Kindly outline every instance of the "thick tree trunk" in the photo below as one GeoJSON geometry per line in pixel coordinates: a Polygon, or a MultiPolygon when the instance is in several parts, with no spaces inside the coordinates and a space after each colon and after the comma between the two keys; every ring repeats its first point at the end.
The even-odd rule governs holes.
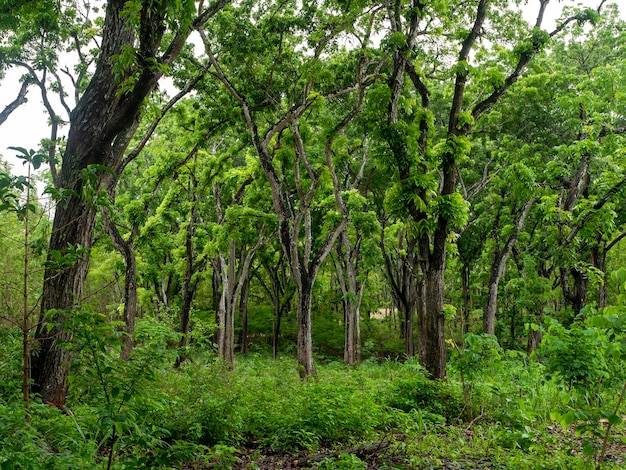
{"type": "Polygon", "coordinates": [[[424,347],[419,349],[424,351],[424,355],[420,357],[420,362],[426,369],[432,379],[444,379],[446,376],[446,355],[443,308],[444,300],[444,283],[445,263],[441,263],[430,267],[425,275],[425,307],[423,324],[425,329],[423,338],[424,342],[424,347]]]}
{"type": "Polygon", "coordinates": [[[301,378],[305,378],[316,375],[316,369],[313,358],[312,326],[311,319],[312,282],[307,279],[301,285],[298,294],[296,313],[297,325],[297,358],[299,365],[299,373],[301,378]]]}
{"type": "MultiPolygon", "coordinates": [[[[116,138],[124,137],[124,131],[132,127],[144,98],[155,87],[157,75],[153,75],[151,80],[145,80],[131,95],[119,95],[118,90],[118,81],[113,71],[113,56],[120,53],[124,46],[133,45],[135,34],[121,15],[124,5],[123,1],[108,1],[100,57],[93,79],[73,111],[59,182],[62,188],[74,191],[65,202],[56,207],[48,253],[62,253],[67,250],[90,249],[92,244],[96,209],[89,197],[83,171],[92,164],[115,166],[124,150],[119,148],[114,152],[116,138]]],[[[84,253],[71,267],[58,271],[49,266],[46,270],[42,298],[41,320],[36,331],[35,341],[37,345],[33,355],[33,370],[34,390],[41,394],[43,400],[60,406],[64,405],[67,393],[70,354],[58,342],[71,339],[71,332],[66,331],[63,326],[66,316],[71,314],[70,309],[80,306],[88,267],[88,254],[84,253]],[[46,326],[52,320],[55,325],[49,332],[46,326]],[[45,315],[50,311],[59,313],[44,319],[45,315]]],[[[160,23],[154,33],[159,39],[160,23]]],[[[55,260],[49,254],[49,261],[55,260]]]]}
{"type": "MultiPolygon", "coordinates": [[[[136,46],[134,28],[124,14],[126,0],[108,0],[97,67],[87,88],[71,114],[69,131],[61,169],[57,183],[59,188],[73,191],[64,202],[56,207],[48,253],[92,247],[96,207],[90,193],[100,188],[100,176],[96,183],[85,184],[84,177],[89,165],[105,165],[116,174],[122,165],[124,152],[137,125],[145,98],[154,90],[162,73],[163,67],[154,67],[155,63],[171,64],[181,51],[190,30],[176,32],[163,57],[157,57],[165,29],[165,2],[144,2],[140,14],[139,36],[136,68],[131,72],[137,75],[133,90],[120,93],[120,86],[127,77],[114,68],[124,48],[136,46]]],[[[58,345],[59,340],[69,340],[72,334],[66,331],[63,325],[69,309],[81,304],[89,257],[85,255],[70,267],[59,271],[48,265],[45,275],[42,299],[41,320],[36,331],[35,341],[38,346],[33,353],[33,370],[34,390],[40,392],[43,400],[63,406],[66,400],[69,353],[58,345]],[[53,321],[55,325],[49,332],[45,324],[53,321]],[[47,318],[48,311],[59,312],[47,318]]],[[[195,20],[198,25],[204,23],[224,5],[225,0],[219,0],[195,20]]],[[[49,254],[49,261],[55,261],[49,254]]]]}
{"type": "MultiPolygon", "coordinates": [[[[139,107],[128,110],[128,115],[120,115],[117,109],[122,98],[117,94],[117,82],[112,69],[111,57],[121,52],[122,47],[134,43],[134,33],[127,25],[127,21],[119,16],[124,3],[111,1],[107,5],[101,55],[93,79],[72,114],[71,124],[59,179],[62,188],[72,190],[66,201],[56,207],[49,247],[49,261],[54,262],[51,253],[65,253],[69,250],[90,249],[92,244],[96,208],[84,192],[83,171],[91,164],[109,164],[114,140],[126,128],[131,127],[139,107]]],[[[35,335],[36,348],[33,352],[32,365],[33,390],[41,395],[44,401],[64,407],[68,387],[67,378],[71,354],[58,343],[71,339],[71,333],[64,329],[63,324],[71,309],[80,306],[88,267],[88,253],[83,253],[71,267],[56,269],[53,265],[46,268],[42,297],[41,316],[35,335]],[[48,332],[47,325],[51,321],[55,323],[48,332]],[[50,317],[46,317],[47,312],[56,312],[50,317]]]]}
{"type": "MultiPolygon", "coordinates": [[[[41,314],[35,335],[35,346],[31,360],[33,385],[33,392],[40,394],[44,402],[50,403],[60,407],[64,406],[68,388],[67,379],[71,354],[59,343],[71,340],[71,333],[63,328],[63,324],[73,308],[79,307],[82,300],[85,280],[89,266],[87,251],[79,255],[72,267],[57,269],[52,264],[46,268],[42,298],[41,314]],[[55,325],[48,331],[47,326],[52,319],[55,325]],[[49,311],[54,318],[44,318],[49,311]]],[[[92,242],[96,208],[88,206],[80,197],[70,196],[66,204],[59,205],[56,209],[49,248],[49,252],[66,253],[70,246],[70,251],[79,247],[90,249],[92,242]]]]}

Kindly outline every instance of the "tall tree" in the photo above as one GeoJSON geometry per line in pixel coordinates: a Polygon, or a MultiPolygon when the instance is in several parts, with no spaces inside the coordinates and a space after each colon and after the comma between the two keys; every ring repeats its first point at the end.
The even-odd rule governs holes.
{"type": "Polygon", "coordinates": [[[420,360],[433,378],[444,378],[446,373],[446,353],[444,331],[444,278],[448,242],[454,229],[463,225],[466,217],[466,204],[458,190],[458,171],[468,160],[471,147],[471,136],[476,122],[496,104],[519,78],[532,59],[542,50],[551,38],[578,17],[572,17],[564,21],[551,33],[540,30],[548,0],[541,0],[534,28],[530,32],[505,2],[482,0],[459,4],[439,10],[437,5],[415,0],[408,5],[397,2],[386,2],[390,32],[387,39],[393,57],[392,69],[388,80],[389,94],[387,122],[383,132],[389,147],[389,158],[397,171],[397,183],[391,196],[400,201],[410,219],[410,236],[415,242],[416,259],[423,284],[417,291],[423,293],[419,315],[419,342],[420,360]],[[491,33],[495,31],[508,31],[507,41],[518,44],[511,50],[491,33]],[[454,41],[440,41],[440,30],[446,30],[454,41]],[[416,97],[412,102],[405,99],[407,92],[416,97]],[[439,109],[433,108],[433,99],[438,100],[439,109]]]}
{"type": "Polygon", "coordinates": [[[34,390],[41,394],[43,400],[64,407],[68,386],[69,352],[58,343],[71,338],[71,333],[64,328],[64,321],[73,308],[80,305],[88,266],[88,250],[92,243],[96,207],[94,195],[98,190],[102,167],[107,167],[115,173],[123,160],[123,155],[139,123],[144,100],[155,88],[164,71],[176,59],[193,27],[204,23],[226,4],[227,0],[218,0],[196,16],[193,1],[173,3],[155,0],[134,1],[110,0],[106,2],[106,13],[100,47],[100,53],[94,73],[71,114],[69,131],[61,168],[55,183],[66,197],[56,208],[49,248],[51,260],[56,256],[72,254],[75,262],[70,266],[58,270],[51,262],[45,276],[41,318],[36,333],[37,348],[32,358],[34,390]],[[164,38],[167,31],[173,33],[164,43],[164,38]]]}
{"type": "MultiPolygon", "coordinates": [[[[311,329],[311,308],[313,284],[321,266],[347,222],[342,213],[337,221],[330,215],[326,221],[330,227],[318,241],[312,231],[312,210],[315,199],[320,197],[324,163],[313,161],[320,138],[314,134],[339,125],[345,117],[335,118],[333,123],[322,126],[317,123],[308,124],[316,117],[315,106],[330,100],[348,97],[358,103],[362,98],[362,91],[370,82],[377,71],[375,62],[368,60],[365,54],[339,55],[344,61],[322,61],[324,54],[330,54],[339,33],[358,20],[361,10],[347,10],[339,13],[322,9],[326,5],[300,4],[293,2],[276,4],[269,2],[253,10],[250,5],[242,4],[238,10],[224,17],[225,22],[238,18],[239,22],[228,26],[229,40],[220,50],[214,50],[214,45],[205,35],[205,45],[210,64],[216,75],[241,108],[251,140],[271,189],[274,210],[279,220],[278,236],[289,263],[298,296],[296,310],[298,330],[297,339],[297,353],[301,377],[315,375],[311,329]],[[294,169],[288,176],[286,164],[294,169]],[[254,18],[250,18],[250,10],[255,11],[254,18]],[[264,63],[259,63],[259,56],[264,57],[264,63]],[[251,46],[259,50],[248,51],[251,46]]],[[[335,197],[340,196],[340,190],[333,185],[335,197]]],[[[366,36],[362,43],[366,48],[369,40],[366,36]]]]}

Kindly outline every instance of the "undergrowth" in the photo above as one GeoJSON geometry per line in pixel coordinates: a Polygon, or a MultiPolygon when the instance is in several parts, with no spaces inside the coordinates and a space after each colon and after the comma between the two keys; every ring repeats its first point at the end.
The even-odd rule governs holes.
{"type": "MultiPolygon", "coordinates": [[[[233,372],[209,354],[174,369],[170,332],[152,320],[138,325],[138,344],[128,364],[120,360],[116,333],[94,317],[92,333],[78,333],[72,377],[73,392],[64,411],[32,402],[30,423],[26,419],[18,388],[20,368],[19,355],[11,352],[18,343],[12,330],[2,330],[0,380],[0,469],[120,469],[141,468],[168,469],[194,465],[198,468],[237,468],[244,455],[286,455],[296,457],[333,449],[340,456],[319,461],[316,468],[365,468],[365,460],[341,450],[381,441],[392,443],[377,464],[379,468],[491,468],[505,469],[546,468],[580,469],[593,468],[593,460],[582,452],[584,438],[552,421],[549,415],[572,399],[567,385],[557,377],[546,378],[545,366],[523,354],[508,352],[461,379],[460,369],[451,361],[447,382],[428,380],[416,361],[368,360],[355,369],[333,362],[318,366],[318,377],[303,382],[298,378],[296,362],[290,358],[272,360],[259,354],[238,358],[233,372]],[[469,376],[472,381],[471,410],[464,391],[469,376]]],[[[622,462],[608,454],[604,468],[620,468],[622,462]]],[[[611,402],[613,391],[607,387],[607,400],[611,402]]],[[[624,433],[618,424],[615,435],[624,433]]]]}

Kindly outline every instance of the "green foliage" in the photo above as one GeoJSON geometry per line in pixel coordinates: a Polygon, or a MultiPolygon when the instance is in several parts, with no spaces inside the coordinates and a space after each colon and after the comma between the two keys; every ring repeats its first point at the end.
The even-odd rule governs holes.
{"type": "Polygon", "coordinates": [[[422,368],[408,362],[403,368],[401,376],[394,379],[384,401],[390,406],[408,413],[414,410],[421,412],[428,421],[438,423],[442,418],[448,422],[452,422],[458,419],[461,413],[463,406],[461,399],[445,382],[433,381],[427,378],[422,368]]]}
{"type": "Polygon", "coordinates": [[[109,455],[109,468],[115,454],[127,462],[135,462],[142,468],[153,465],[167,455],[167,446],[163,440],[168,434],[164,430],[146,422],[146,417],[163,406],[161,397],[147,393],[155,384],[157,370],[167,361],[172,363],[175,353],[167,348],[168,341],[174,340],[171,332],[160,324],[148,321],[138,322],[136,336],[137,344],[127,362],[119,357],[122,344],[122,333],[118,322],[109,322],[105,315],[84,309],[76,309],[70,312],[62,312],[66,327],[73,335],[71,342],[66,342],[64,346],[73,352],[72,372],[69,380],[75,389],[82,390],[79,400],[83,404],[79,406],[82,417],[80,421],[81,432],[88,436],[92,443],[97,443],[96,449],[109,455]]]}
{"type": "Polygon", "coordinates": [[[566,411],[552,411],[551,418],[559,422],[565,429],[575,424],[576,435],[583,437],[583,453],[590,457],[594,457],[596,470],[602,465],[612,428],[622,424],[623,418],[621,411],[626,392],[626,381],[618,363],[626,357],[624,346],[626,342],[624,327],[626,323],[626,269],[622,268],[611,275],[618,283],[620,304],[605,308],[600,314],[588,308],[584,331],[579,325],[574,325],[569,331],[563,332],[562,327],[556,326],[561,341],[555,341],[553,337],[547,340],[548,347],[556,351],[558,358],[555,365],[560,375],[569,380],[570,388],[574,385],[577,395],[568,401],[566,411]],[[608,390],[615,390],[609,402],[604,402],[599,385],[602,379],[606,379],[608,390]],[[587,388],[593,387],[593,380],[598,386],[595,396],[589,397],[587,388]],[[585,348],[584,354],[569,352],[568,348],[585,348]],[[572,362],[568,365],[561,362],[568,359],[572,362]],[[621,391],[617,393],[616,388],[621,383],[621,391]]]}
{"type": "Polygon", "coordinates": [[[605,331],[595,327],[590,327],[584,323],[576,322],[569,330],[555,320],[549,318],[545,320],[548,327],[540,348],[537,353],[545,364],[549,374],[554,374],[561,378],[568,387],[578,389],[582,391],[590,390],[602,380],[610,376],[610,369],[606,354],[609,347],[608,337],[605,331]]]}
{"type": "Polygon", "coordinates": [[[353,454],[340,454],[339,458],[333,458],[325,459],[313,467],[318,470],[360,470],[367,469],[367,463],[361,460],[360,458],[353,454]]]}
{"type": "Polygon", "coordinates": [[[463,389],[464,403],[464,411],[466,416],[472,418],[474,410],[473,397],[475,384],[479,378],[483,377],[491,372],[493,367],[502,359],[502,349],[498,343],[497,339],[494,335],[484,334],[477,335],[472,333],[468,333],[464,336],[462,349],[451,340],[447,342],[453,346],[453,352],[451,359],[452,366],[457,369],[460,375],[463,389]]]}

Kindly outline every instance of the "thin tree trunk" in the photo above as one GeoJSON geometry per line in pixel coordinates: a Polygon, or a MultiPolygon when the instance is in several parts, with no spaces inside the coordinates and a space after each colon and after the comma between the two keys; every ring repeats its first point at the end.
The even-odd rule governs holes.
{"type": "Polygon", "coordinates": [[[499,283],[506,270],[506,264],[526,218],[534,202],[534,197],[531,197],[524,205],[515,223],[514,229],[505,243],[504,247],[500,250],[496,250],[492,264],[490,277],[488,285],[488,299],[485,307],[483,321],[484,332],[491,335],[495,334],[495,324],[497,308],[497,303],[499,283]]]}
{"type": "MultiPolygon", "coordinates": [[[[541,343],[542,339],[542,331],[533,329],[534,328],[529,328],[528,336],[527,349],[527,354],[529,355],[533,352],[537,350],[541,343]]],[[[536,314],[536,318],[537,324],[541,324],[543,320],[543,315],[540,309],[536,314]]]]}
{"type": "Polygon", "coordinates": [[[250,289],[250,279],[246,277],[243,283],[240,295],[239,304],[239,309],[242,320],[242,327],[240,344],[240,348],[243,355],[247,357],[248,351],[249,340],[248,325],[248,304],[250,289]]]}
{"type": "Polygon", "coordinates": [[[219,269],[220,284],[221,288],[218,294],[218,299],[216,311],[216,324],[217,328],[216,333],[216,341],[218,348],[218,355],[224,357],[226,345],[225,337],[226,321],[227,321],[226,314],[226,301],[228,286],[228,280],[224,273],[225,269],[225,263],[221,255],[218,262],[214,264],[214,269],[219,269]]]}
{"type": "Polygon", "coordinates": [[[120,233],[115,224],[111,219],[107,208],[103,208],[102,215],[106,229],[113,244],[124,259],[125,267],[125,277],[123,301],[124,303],[124,310],[123,314],[125,327],[124,328],[125,335],[122,340],[122,348],[120,356],[123,360],[128,360],[132,351],[134,344],[134,333],[137,314],[138,303],[137,286],[137,273],[136,258],[132,242],[135,233],[134,229],[129,240],[125,240],[120,233]]]}
{"type": "Polygon", "coordinates": [[[462,285],[463,299],[463,318],[462,335],[465,336],[469,331],[470,327],[469,323],[471,307],[470,302],[470,278],[471,274],[470,267],[469,263],[464,263],[461,268],[462,285]]]}

